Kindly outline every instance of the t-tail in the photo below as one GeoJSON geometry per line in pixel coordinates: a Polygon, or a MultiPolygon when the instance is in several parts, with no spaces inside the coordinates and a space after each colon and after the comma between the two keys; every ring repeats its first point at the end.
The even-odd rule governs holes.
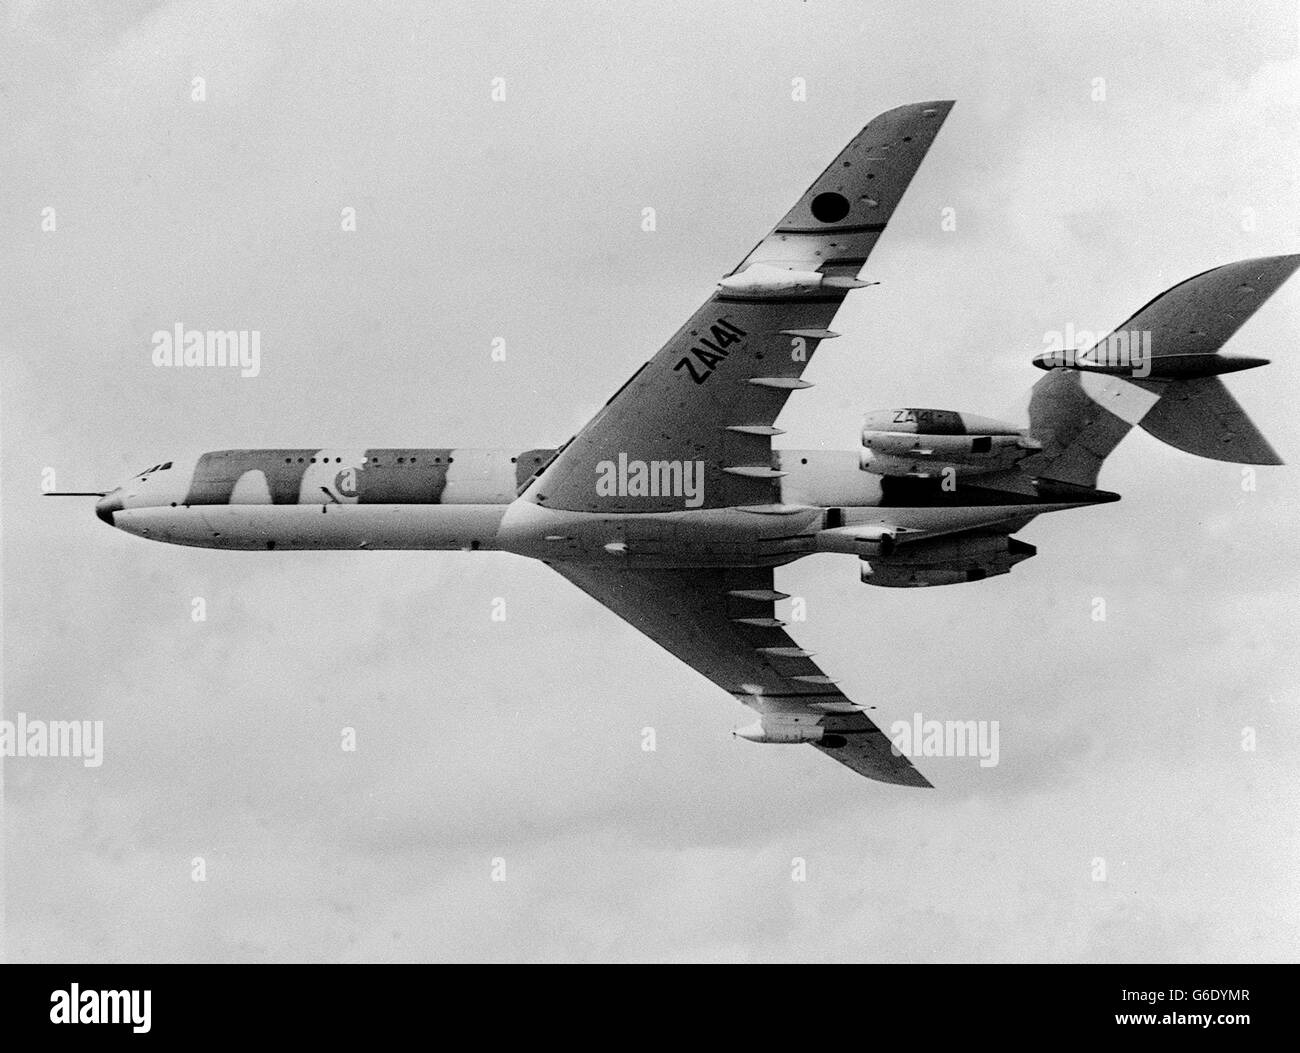
{"type": "Polygon", "coordinates": [[[1300,254],[1239,261],[1205,271],[1165,291],[1140,309],[1123,326],[1084,352],[1052,351],[1035,358],[1035,364],[1049,371],[1033,388],[1029,410],[1029,436],[1043,447],[1022,463],[1021,470],[1041,481],[1095,487],[1101,464],[1134,425],[1174,447],[1202,457],[1244,464],[1276,465],[1282,461],[1220,379],[1223,374],[1268,364],[1267,359],[1223,352],[1224,345],[1300,265],[1300,254]]]}

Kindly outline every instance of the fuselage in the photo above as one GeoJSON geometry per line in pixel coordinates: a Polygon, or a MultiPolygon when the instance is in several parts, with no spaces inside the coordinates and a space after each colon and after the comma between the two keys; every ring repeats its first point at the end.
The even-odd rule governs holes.
{"type": "Polygon", "coordinates": [[[518,489],[553,454],[551,450],[518,451],[439,448],[284,448],[223,450],[162,462],[105,496],[96,507],[101,518],[126,531],[148,539],[209,548],[251,550],[300,549],[495,549],[497,527],[518,489]]]}
{"type": "MultiPolygon", "coordinates": [[[[540,507],[518,495],[553,456],[552,449],[378,448],[229,449],[161,462],[104,496],[96,506],[99,518],[139,537],[182,545],[235,550],[405,549],[416,550],[505,550],[545,560],[606,560],[614,557],[644,565],[745,565],[785,563],[815,551],[853,551],[834,530],[872,523],[899,527],[916,539],[1001,522],[1024,511],[1029,516],[1074,504],[1025,504],[1023,496],[1005,493],[979,497],[944,493],[939,487],[898,486],[860,469],[857,451],[775,451],[773,464],[781,473],[772,504],[747,508],[692,508],[686,497],[681,511],[637,514],[592,514],[540,507]]],[[[628,486],[626,465],[619,483],[628,486]]]]}

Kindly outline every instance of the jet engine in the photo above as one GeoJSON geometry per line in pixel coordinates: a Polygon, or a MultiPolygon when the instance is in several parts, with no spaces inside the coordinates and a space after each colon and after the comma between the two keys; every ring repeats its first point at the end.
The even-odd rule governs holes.
{"type": "Polygon", "coordinates": [[[866,416],[862,433],[861,469],[877,475],[923,477],[938,475],[949,468],[967,475],[1002,471],[1010,468],[1032,452],[1041,448],[1041,444],[1013,425],[991,419],[945,410],[909,408],[872,412],[866,416]]]}
{"type": "Polygon", "coordinates": [[[859,566],[863,583],[886,587],[921,587],[969,582],[1007,573],[1018,563],[1036,554],[1036,547],[1006,535],[988,532],[967,534],[914,542],[898,546],[887,559],[864,559],[859,566]]]}

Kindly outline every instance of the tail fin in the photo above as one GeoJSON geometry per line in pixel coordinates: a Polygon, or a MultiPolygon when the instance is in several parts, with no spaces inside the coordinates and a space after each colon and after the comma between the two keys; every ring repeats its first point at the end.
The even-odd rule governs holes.
{"type": "Polygon", "coordinates": [[[1034,363],[1050,371],[1034,387],[1030,403],[1029,436],[1043,445],[1041,450],[1022,462],[1023,470],[1037,477],[1094,487],[1102,462],[1135,424],[1165,443],[1199,456],[1238,463],[1281,464],[1280,459],[1220,380],[1218,375],[1268,363],[1265,359],[1221,354],[1221,348],[1300,265],[1300,254],[1240,261],[1209,270],[1171,288],[1144,306],[1116,331],[1076,358],[1055,351],[1041,356],[1034,363]]]}

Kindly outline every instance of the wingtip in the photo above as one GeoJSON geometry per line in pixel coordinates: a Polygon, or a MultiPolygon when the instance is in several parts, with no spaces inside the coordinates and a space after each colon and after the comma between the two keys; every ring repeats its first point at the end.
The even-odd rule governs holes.
{"type": "MultiPolygon", "coordinates": [[[[1203,274],[1231,268],[1262,267],[1275,269],[1279,286],[1300,268],[1300,253],[1241,258],[1227,262],[1202,273],[1203,274]]],[[[1199,273],[1193,277],[1200,277],[1199,273]]]]}
{"type": "Polygon", "coordinates": [[[927,117],[936,118],[942,123],[956,103],[956,100],[940,100],[919,101],[900,105],[879,115],[876,119],[893,115],[920,114],[927,117]]]}
{"type": "Polygon", "coordinates": [[[921,789],[934,789],[934,785],[916,768],[910,764],[904,769],[890,773],[893,777],[880,780],[885,781],[898,785],[921,789]]]}

